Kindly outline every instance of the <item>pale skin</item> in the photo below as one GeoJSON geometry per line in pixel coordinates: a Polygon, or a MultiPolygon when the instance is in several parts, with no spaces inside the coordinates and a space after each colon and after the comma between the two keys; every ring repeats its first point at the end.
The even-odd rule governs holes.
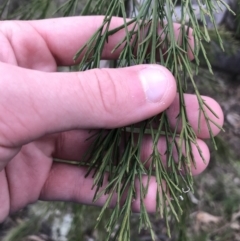
{"type": "MultiPolygon", "coordinates": [[[[163,67],[142,65],[121,69],[101,69],[75,73],[56,73],[57,66],[65,66],[74,64],[72,58],[76,52],[88,39],[101,24],[102,17],[93,17],[58,19],[22,22],[0,22],[0,71],[1,75],[0,84],[0,216],[0,222],[4,221],[9,214],[39,200],[51,200],[72,201],[91,205],[94,192],[91,177],[83,178],[87,169],[53,162],[53,158],[65,159],[79,161],[90,144],[86,139],[89,135],[89,130],[103,128],[109,129],[135,123],[160,113],[168,108],[168,115],[174,127],[178,110],[178,96],[176,92],[176,83],[171,73],[163,67]],[[142,72],[152,73],[153,78],[167,79],[167,84],[156,90],[150,98],[146,97],[150,90],[140,81],[142,72]]],[[[207,162],[205,165],[197,151],[194,151],[197,167],[192,169],[194,174],[199,174],[205,169],[210,158],[209,151],[203,140],[210,137],[204,119],[202,119],[202,131],[197,133],[198,121],[198,103],[195,95],[185,95],[186,106],[190,121],[199,138],[198,143],[207,162]]],[[[120,32],[110,38],[103,51],[102,59],[117,59],[119,52],[112,54],[111,50],[119,41],[124,33],[120,32]]],[[[211,118],[222,127],[223,121],[223,113],[218,103],[209,97],[203,97],[209,106],[215,111],[219,118],[215,117],[208,112],[211,118]]],[[[155,204],[156,182],[152,177],[148,194],[145,201],[146,208],[150,212],[154,210],[155,204]]],[[[145,159],[151,152],[151,139],[146,135],[142,149],[142,158],[145,159]]],[[[165,152],[164,138],[159,140],[159,151],[163,156],[165,152]]],[[[122,19],[116,17],[112,22],[111,28],[122,25],[122,19]]],[[[139,198],[131,205],[134,211],[139,211],[139,198]]],[[[95,203],[100,206],[104,204],[106,197],[104,196],[95,203]]],[[[218,135],[219,129],[212,125],[213,134],[218,135]]],[[[136,191],[140,186],[136,181],[136,191]]],[[[193,41],[190,35],[190,42],[193,46],[193,41]]],[[[179,34],[175,25],[176,36],[179,34]]],[[[190,51],[188,56],[192,58],[190,51]]]]}

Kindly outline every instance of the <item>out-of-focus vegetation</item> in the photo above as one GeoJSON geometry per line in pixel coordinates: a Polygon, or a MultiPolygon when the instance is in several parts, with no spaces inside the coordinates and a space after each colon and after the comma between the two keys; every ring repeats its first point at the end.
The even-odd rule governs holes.
{"type": "MultiPolygon", "coordinates": [[[[225,36],[225,53],[220,53],[219,47],[213,41],[209,46],[209,52],[215,72],[214,76],[209,75],[203,68],[197,78],[200,93],[210,96],[218,101],[224,110],[226,122],[225,127],[226,132],[221,134],[216,138],[218,145],[218,151],[211,150],[211,161],[207,170],[201,175],[195,178],[195,193],[189,193],[189,199],[183,201],[186,207],[179,223],[172,221],[171,224],[173,229],[172,238],[168,238],[164,221],[151,216],[157,241],[216,241],[240,241],[240,148],[240,70],[240,46],[238,42],[240,30],[240,17],[233,17],[226,13],[226,17],[220,25],[225,36]]],[[[99,208],[70,203],[46,203],[40,202],[26,208],[11,216],[0,227],[0,241],[59,241],[63,240],[80,241],[103,241],[106,234],[105,225],[109,217],[108,213],[98,227],[94,228],[99,211],[99,208]]],[[[49,1],[37,0],[13,0],[8,6],[3,5],[8,1],[0,0],[0,16],[4,19],[23,19],[44,18],[52,16],[60,16],[63,12],[55,12],[66,1],[60,0],[49,1]]],[[[132,240],[150,241],[150,233],[142,231],[139,235],[137,228],[132,235],[132,240]]],[[[237,1],[230,1],[235,12],[239,13],[240,5],[237,1]]],[[[133,227],[139,217],[138,213],[132,216],[133,227]]],[[[76,6],[76,13],[80,11],[86,1],[82,1],[82,5],[76,6]]]]}

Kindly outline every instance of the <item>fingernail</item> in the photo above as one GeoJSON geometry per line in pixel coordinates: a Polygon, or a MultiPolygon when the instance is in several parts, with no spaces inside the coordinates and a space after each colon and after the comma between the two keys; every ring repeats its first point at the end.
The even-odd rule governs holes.
{"type": "Polygon", "coordinates": [[[151,102],[161,102],[168,85],[168,81],[164,71],[161,71],[161,68],[156,66],[150,66],[143,69],[140,72],[140,77],[144,91],[145,91],[146,99],[151,102]]]}

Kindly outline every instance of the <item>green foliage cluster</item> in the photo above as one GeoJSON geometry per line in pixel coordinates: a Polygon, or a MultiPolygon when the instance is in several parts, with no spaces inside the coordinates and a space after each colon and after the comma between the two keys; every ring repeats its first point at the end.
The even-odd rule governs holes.
{"type": "MultiPolygon", "coordinates": [[[[199,50],[203,53],[206,62],[211,70],[202,41],[211,41],[207,29],[205,15],[207,14],[212,20],[220,45],[222,44],[213,16],[216,7],[214,1],[206,1],[206,8],[199,1],[200,16],[204,27],[200,27],[199,22],[195,15],[191,1],[181,2],[182,14],[179,27],[181,39],[175,39],[172,16],[174,15],[175,2],[169,1],[147,0],[137,6],[135,1],[131,1],[133,8],[137,8],[137,13],[133,12],[130,22],[127,18],[126,4],[122,1],[110,1],[107,6],[104,1],[94,1],[90,0],[83,10],[83,14],[96,13],[100,14],[105,13],[105,17],[102,25],[83,47],[79,50],[74,59],[82,58],[78,67],[81,71],[99,67],[103,48],[109,37],[120,30],[125,30],[126,35],[112,51],[122,48],[119,59],[112,64],[116,68],[146,63],[161,64],[171,70],[177,80],[178,90],[180,98],[180,112],[177,118],[177,126],[172,130],[166,113],[162,113],[160,117],[156,116],[137,125],[111,130],[107,133],[103,130],[95,137],[94,143],[87,154],[91,156],[90,163],[88,159],[84,161],[90,165],[87,175],[94,173],[94,185],[97,189],[94,201],[102,195],[108,195],[108,199],[99,216],[99,221],[104,211],[108,208],[114,194],[117,194],[117,203],[113,210],[107,229],[109,233],[108,240],[117,224],[121,223],[119,230],[116,234],[115,239],[124,240],[129,240],[131,235],[130,221],[131,213],[131,205],[136,197],[135,180],[141,182],[140,197],[141,208],[139,222],[139,229],[148,228],[154,241],[155,237],[149,217],[144,205],[144,199],[147,193],[148,185],[142,183],[142,176],[146,175],[149,181],[152,175],[156,176],[157,187],[156,198],[157,202],[156,213],[165,218],[169,230],[168,221],[170,213],[178,220],[182,213],[181,202],[185,193],[192,189],[193,182],[190,168],[195,165],[192,150],[192,144],[196,145],[204,161],[201,151],[197,144],[197,137],[188,121],[183,94],[187,91],[187,76],[190,80],[198,99],[200,108],[199,113],[199,121],[202,115],[207,121],[210,135],[214,141],[210,126],[212,120],[208,118],[205,108],[208,108],[214,115],[214,111],[210,109],[202,99],[194,82],[193,73],[197,70],[199,63],[199,50]],[[141,161],[140,153],[144,134],[151,134],[153,142],[153,150],[149,159],[141,161]],[[166,167],[157,148],[158,141],[161,136],[165,137],[167,149],[166,154],[166,167]],[[115,29],[109,29],[110,23],[113,16],[123,16],[124,24],[115,29]],[[194,51],[189,44],[188,37],[190,27],[192,27],[196,46],[194,51]],[[196,63],[194,71],[187,54],[189,50],[193,53],[196,63]],[[102,188],[105,172],[109,172],[108,183],[106,187],[102,188]],[[174,148],[178,153],[178,161],[174,160],[173,153],[174,148]],[[124,143],[125,149],[121,151],[122,138],[125,137],[124,143]],[[180,134],[176,133],[181,122],[182,126],[180,134]],[[158,34],[160,26],[163,32],[158,34]],[[181,175],[184,169],[185,175],[181,175]]],[[[226,5],[221,1],[215,3],[226,5]]],[[[199,123],[199,132],[201,127],[199,123]]]]}

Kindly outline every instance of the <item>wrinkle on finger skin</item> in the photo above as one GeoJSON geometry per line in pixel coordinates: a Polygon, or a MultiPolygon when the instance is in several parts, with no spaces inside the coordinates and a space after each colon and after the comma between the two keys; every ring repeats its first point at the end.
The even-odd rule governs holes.
{"type": "Polygon", "coordinates": [[[11,44],[8,39],[5,35],[0,26],[0,41],[1,45],[0,52],[0,62],[8,63],[12,65],[18,65],[13,49],[11,45],[11,44]]]}
{"type": "Polygon", "coordinates": [[[31,203],[36,202],[39,198],[40,193],[43,186],[50,170],[52,163],[52,159],[49,157],[53,151],[54,143],[52,140],[46,140],[40,141],[40,140],[23,146],[20,152],[10,161],[6,167],[6,172],[8,176],[9,191],[11,199],[10,200],[10,212],[14,212],[22,208],[31,203]]]}
{"type": "Polygon", "coordinates": [[[58,138],[56,139],[55,150],[52,157],[61,159],[66,160],[78,161],[82,159],[86,153],[86,152],[91,146],[94,139],[92,136],[96,135],[98,132],[98,130],[71,130],[73,131],[62,132],[58,138]]]}
{"type": "Polygon", "coordinates": [[[4,55],[0,54],[1,58],[2,62],[19,66],[24,68],[38,70],[48,72],[57,71],[57,66],[55,60],[42,36],[38,33],[36,29],[28,23],[23,21],[4,21],[0,23],[0,33],[1,51],[4,55]]]}
{"type": "Polygon", "coordinates": [[[21,147],[9,147],[1,145],[0,148],[0,171],[2,171],[6,166],[9,161],[20,151],[21,147]]]}

